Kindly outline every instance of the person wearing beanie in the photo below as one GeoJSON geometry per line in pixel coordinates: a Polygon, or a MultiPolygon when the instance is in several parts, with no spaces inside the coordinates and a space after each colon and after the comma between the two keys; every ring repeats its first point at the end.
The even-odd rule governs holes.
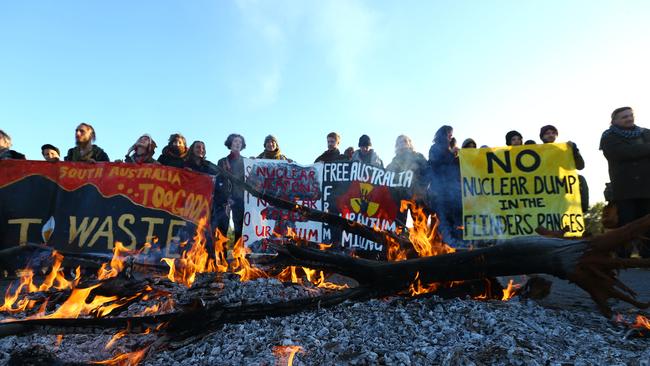
{"type": "Polygon", "coordinates": [[[263,159],[282,160],[286,160],[291,162],[291,160],[281,153],[276,137],[272,135],[266,135],[264,142],[264,151],[257,156],[257,158],[263,159]]]}
{"type": "Polygon", "coordinates": [[[159,163],[166,166],[170,166],[178,168],[183,168],[185,164],[185,159],[189,153],[187,146],[185,137],[179,133],[174,134],[170,135],[167,146],[163,150],[161,154],[157,159],[159,163]]]}
{"type": "MultiPolygon", "coordinates": [[[[612,199],[616,206],[618,214],[618,226],[623,226],[650,213],[650,130],[636,125],[634,111],[629,107],[622,107],[614,110],[611,115],[611,123],[608,129],[603,132],[600,141],[600,147],[608,163],[612,192],[612,199]]],[[[650,244],[646,238],[639,244],[639,254],[644,257],[650,256],[650,244]]],[[[619,252],[619,256],[627,257],[630,255],[631,249],[619,252]]]]}
{"type": "Polygon", "coordinates": [[[138,139],[130,148],[127,153],[124,161],[127,163],[146,163],[150,164],[153,163],[157,164],[158,163],[153,157],[157,145],[150,135],[144,134],[138,138],[138,139]]]}
{"type": "MultiPolygon", "coordinates": [[[[551,125],[544,125],[540,130],[540,138],[543,143],[555,143],[559,134],[558,130],[555,126],[551,125]]],[[[580,170],[584,169],[585,165],[584,160],[579,151],[576,144],[572,141],[568,141],[567,144],[572,148],[572,152],[574,157],[576,169],[580,170]]]]}
{"type": "Polygon", "coordinates": [[[516,130],[512,130],[507,133],[505,138],[506,140],[506,145],[509,146],[521,146],[523,143],[523,138],[521,134],[517,131],[516,130]]]}
{"type": "MultiPolygon", "coordinates": [[[[244,207],[244,191],[243,187],[232,182],[219,174],[216,181],[215,207],[216,211],[214,216],[217,227],[222,235],[227,236],[231,213],[234,225],[234,237],[236,242],[241,238],[243,225],[244,207]]],[[[239,134],[233,133],[228,136],[224,144],[230,151],[229,155],[221,159],[217,162],[217,166],[243,181],[245,172],[243,158],[240,152],[247,147],[243,136],[239,134]]]]}
{"type": "Polygon", "coordinates": [[[69,149],[67,155],[64,160],[74,162],[110,162],[108,155],[98,146],[94,144],[96,137],[96,133],[93,127],[87,123],[80,123],[75,130],[75,140],[76,146],[69,149]]]}
{"type": "Polygon", "coordinates": [[[340,136],[336,132],[332,132],[327,135],[327,145],[328,149],[315,159],[314,163],[321,162],[334,162],[344,160],[346,157],[342,156],[338,148],[340,140],[340,136]]]}
{"type": "Polygon", "coordinates": [[[364,134],[359,139],[358,145],[359,149],[354,152],[352,156],[352,161],[359,161],[373,166],[378,167],[383,169],[383,163],[374,150],[371,148],[372,144],[369,136],[364,134]]]}
{"type": "Polygon", "coordinates": [[[42,155],[46,162],[59,162],[60,160],[60,152],[58,148],[53,145],[49,144],[44,144],[41,148],[42,155]]]}

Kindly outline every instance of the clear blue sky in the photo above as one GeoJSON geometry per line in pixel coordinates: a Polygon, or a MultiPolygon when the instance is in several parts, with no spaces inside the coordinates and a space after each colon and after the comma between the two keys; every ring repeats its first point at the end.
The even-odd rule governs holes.
{"type": "Polygon", "coordinates": [[[258,155],[265,135],[273,132],[285,154],[301,163],[309,163],[325,149],[325,135],[332,130],[340,132],[343,146],[356,146],[360,134],[370,134],[375,148],[387,164],[392,158],[396,135],[411,135],[418,151],[427,152],[436,129],[443,124],[451,124],[459,141],[472,136],[480,145],[503,146],[505,133],[512,128],[537,141],[540,126],[551,122],[560,129],[560,140],[576,141],[584,156],[593,199],[600,200],[607,176],[606,163],[598,149],[599,134],[608,126],[610,110],[626,104],[635,107],[638,125],[649,127],[650,1],[272,1],[94,1],[23,1],[0,2],[0,127],[13,137],[14,149],[40,160],[40,144],[53,143],[65,151],[74,144],[74,127],[81,121],[95,125],[98,141],[112,159],[121,158],[139,135],[148,131],[162,147],[170,133],[181,132],[191,141],[199,138],[207,143],[208,158],[214,161],[228,153],[222,143],[230,132],[242,133],[247,141],[246,155],[258,155]]]}

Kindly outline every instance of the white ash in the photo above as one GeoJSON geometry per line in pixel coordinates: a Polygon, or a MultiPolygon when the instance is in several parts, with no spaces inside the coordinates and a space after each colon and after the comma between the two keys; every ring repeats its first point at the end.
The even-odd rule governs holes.
{"type": "MultiPolygon", "coordinates": [[[[464,299],[444,300],[435,297],[428,299],[393,298],[363,302],[348,302],[333,308],[309,311],[288,316],[228,324],[178,350],[157,350],[148,354],[145,365],[235,365],[248,364],[275,365],[278,359],[272,352],[275,346],[299,345],[304,350],[295,355],[294,365],[351,364],[419,365],[426,364],[466,365],[477,364],[622,364],[650,365],[650,340],[646,338],[627,338],[628,330],[611,322],[592,310],[574,308],[569,310],[544,308],[531,301],[522,303],[516,299],[507,302],[464,299]]],[[[56,336],[37,334],[0,338],[0,364],[5,364],[14,351],[42,345],[63,362],[81,362],[108,359],[116,354],[141,349],[156,339],[157,335],[129,335],[117,341],[111,350],[103,348],[116,330],[91,334],[65,335],[61,346],[56,346],[56,336]]],[[[201,295],[212,296],[215,301],[230,303],[274,302],[321,294],[323,290],[283,283],[274,279],[262,279],[242,283],[234,276],[224,276],[221,282],[204,285],[201,295]]],[[[120,316],[134,315],[144,307],[133,306],[120,316]]]]}
{"type": "Polygon", "coordinates": [[[445,301],[435,298],[418,300],[396,298],[388,300],[373,300],[361,303],[347,303],[332,309],[323,309],[280,318],[271,318],[227,325],[205,338],[195,346],[173,351],[163,351],[150,356],[144,365],[207,365],[274,364],[276,357],[272,352],[274,346],[287,345],[300,345],[304,351],[296,355],[293,365],[342,364],[375,364],[398,365],[442,364],[451,365],[492,364],[624,364],[648,364],[650,359],[649,339],[625,339],[626,329],[613,324],[599,314],[589,312],[554,310],[544,308],[534,303],[463,300],[459,299],[445,301]]]}

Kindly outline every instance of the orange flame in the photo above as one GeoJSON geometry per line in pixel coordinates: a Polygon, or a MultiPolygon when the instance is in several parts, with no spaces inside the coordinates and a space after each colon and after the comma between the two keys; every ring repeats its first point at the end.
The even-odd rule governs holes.
{"type": "Polygon", "coordinates": [[[424,257],[435,256],[445,254],[454,253],[455,249],[444,243],[441,236],[437,231],[439,220],[432,220],[431,224],[428,223],[428,217],[423,208],[417,206],[413,201],[401,200],[400,211],[410,210],[413,218],[413,228],[409,232],[409,238],[419,256],[424,257]]]}
{"type": "Polygon", "coordinates": [[[123,246],[121,242],[115,242],[113,250],[113,256],[110,262],[110,270],[107,263],[103,263],[98,271],[97,276],[99,280],[102,280],[115,277],[124,269],[125,254],[131,254],[132,252],[127,249],[123,246]]]}
{"type": "Polygon", "coordinates": [[[118,355],[111,359],[102,361],[96,361],[90,363],[92,364],[102,365],[121,366],[134,366],[140,363],[148,351],[149,347],[144,348],[144,349],[128,353],[118,355]]]}
{"type": "Polygon", "coordinates": [[[105,346],[104,349],[107,350],[111,348],[117,340],[118,340],[122,338],[128,334],[129,332],[128,328],[123,330],[122,330],[113,335],[109,341],[105,346]]]}
{"type": "Polygon", "coordinates": [[[190,288],[196,279],[196,273],[216,272],[217,266],[214,262],[214,260],[209,258],[208,252],[206,248],[206,239],[204,233],[204,229],[206,225],[206,218],[201,218],[196,230],[194,241],[189,250],[184,250],[181,254],[180,258],[166,258],[160,259],[170,267],[167,277],[170,281],[181,283],[190,288]]]}
{"type": "Polygon", "coordinates": [[[510,279],[507,288],[506,287],[503,291],[502,301],[507,301],[511,299],[516,293],[516,289],[517,290],[522,286],[519,284],[514,284],[514,280],[510,279]]]}
{"type": "Polygon", "coordinates": [[[436,291],[439,286],[437,283],[432,283],[424,286],[423,287],[419,278],[419,272],[417,272],[415,277],[409,288],[409,295],[414,296],[419,295],[436,291]]]}
{"type": "Polygon", "coordinates": [[[232,252],[233,258],[231,265],[231,271],[239,275],[242,282],[243,282],[259,278],[267,278],[268,276],[265,272],[251,265],[246,256],[250,251],[250,249],[244,245],[242,238],[240,238],[235,244],[232,252]]]}
{"type": "Polygon", "coordinates": [[[638,316],[637,314],[636,320],[634,324],[632,324],[632,327],[637,328],[645,328],[650,330],[650,320],[647,318],[639,314],[638,316]]]}
{"type": "Polygon", "coordinates": [[[287,361],[287,366],[292,366],[294,357],[297,352],[304,352],[301,346],[293,345],[288,346],[275,346],[273,349],[273,354],[280,359],[278,359],[278,365],[283,365],[283,361],[287,361]]]}

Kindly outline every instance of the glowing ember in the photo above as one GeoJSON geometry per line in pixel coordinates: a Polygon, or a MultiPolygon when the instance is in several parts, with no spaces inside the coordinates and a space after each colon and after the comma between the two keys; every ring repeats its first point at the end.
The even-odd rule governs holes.
{"type": "Polygon", "coordinates": [[[296,353],[299,352],[303,353],[304,352],[301,346],[293,345],[289,346],[275,346],[273,349],[273,354],[280,359],[278,359],[278,365],[284,365],[285,360],[287,366],[291,366],[296,353]]]}
{"type": "Polygon", "coordinates": [[[116,341],[122,338],[128,334],[129,333],[129,329],[125,329],[118,332],[114,335],[112,337],[109,341],[104,348],[106,350],[110,349],[114,344],[116,341]]]}
{"type": "Polygon", "coordinates": [[[96,361],[90,363],[92,364],[102,365],[121,366],[134,366],[140,363],[141,360],[143,359],[147,352],[149,347],[143,349],[129,353],[121,354],[111,359],[102,361],[96,361]]]}

